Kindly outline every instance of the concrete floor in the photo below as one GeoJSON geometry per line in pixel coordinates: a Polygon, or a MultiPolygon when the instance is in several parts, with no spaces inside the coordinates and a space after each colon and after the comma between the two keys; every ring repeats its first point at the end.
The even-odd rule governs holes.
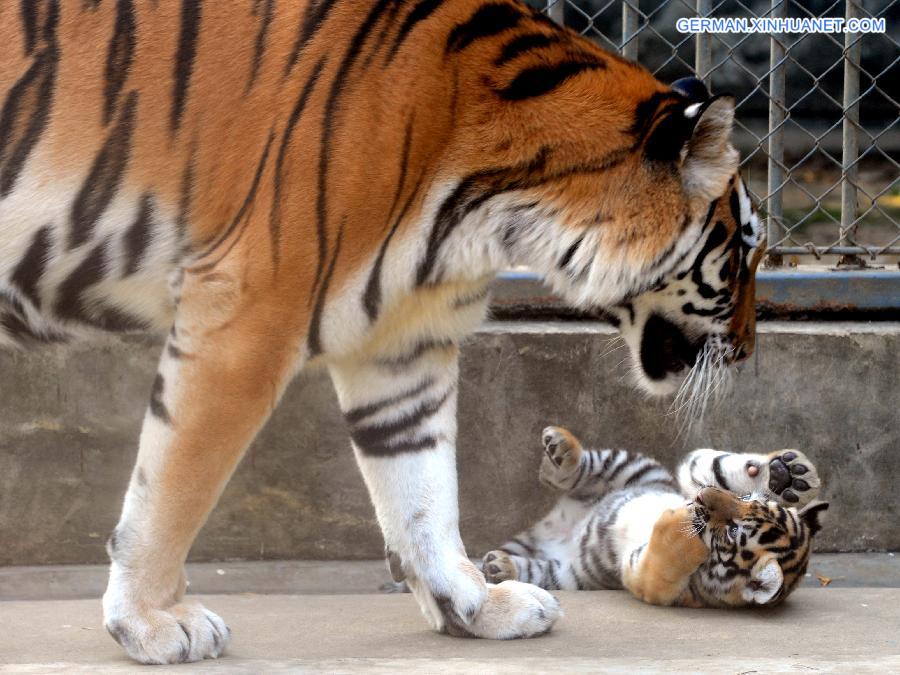
{"type": "MultiPolygon", "coordinates": [[[[231,594],[247,592],[262,594],[307,595],[330,594],[373,594],[391,579],[382,560],[356,561],[287,561],[192,563],[187,566],[191,592],[201,594],[231,594]]],[[[107,565],[62,565],[54,566],[0,567],[0,600],[56,600],[98,598],[106,588],[108,569],[107,565]]],[[[881,552],[877,553],[814,553],[804,585],[811,588],[821,587],[824,582],[831,588],[859,587],[872,588],[879,587],[900,588],[900,553],[881,552]]]]}
{"type": "MultiPolygon", "coordinates": [[[[644,605],[623,592],[559,593],[566,615],[549,635],[534,640],[501,642],[455,639],[428,631],[411,595],[258,595],[202,596],[207,606],[224,615],[235,637],[226,655],[218,661],[170,668],[185,672],[263,673],[275,672],[386,673],[409,672],[444,673],[501,672],[687,672],[720,673],[806,672],[877,673],[900,672],[900,589],[809,588],[798,591],[785,606],[769,611],[738,611],[670,609],[644,605]]],[[[0,671],[15,673],[96,673],[149,672],[128,661],[102,627],[99,603],[95,600],[9,601],[0,604],[0,671]]]]}

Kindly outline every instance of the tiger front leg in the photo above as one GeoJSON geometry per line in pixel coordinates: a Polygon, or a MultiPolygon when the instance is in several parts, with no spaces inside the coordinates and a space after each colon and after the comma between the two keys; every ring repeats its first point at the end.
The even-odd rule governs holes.
{"type": "Polygon", "coordinates": [[[491,585],[467,557],[458,530],[457,479],[455,451],[456,426],[457,346],[445,343],[425,343],[409,346],[408,353],[374,361],[331,364],[331,372],[350,431],[357,460],[373,501],[384,537],[394,579],[405,578],[432,628],[455,636],[506,639],[535,636],[547,632],[561,614],[557,600],[544,590],[515,580],[491,585]]]}
{"type": "Polygon", "coordinates": [[[221,270],[201,278],[187,276],[174,328],[165,346],[141,433],[138,456],[119,521],[107,546],[111,561],[109,583],[103,598],[104,625],[112,636],[134,660],[149,664],[166,664],[215,658],[222,653],[231,634],[222,619],[196,602],[187,602],[184,562],[193,541],[246,448],[274,406],[294,366],[301,317],[287,316],[280,302],[244,301],[238,289],[245,279],[221,270]]]}
{"type": "Polygon", "coordinates": [[[622,566],[623,585],[638,598],[650,604],[664,605],[683,604],[688,596],[687,591],[690,577],[709,556],[709,551],[701,538],[693,533],[693,510],[690,505],[675,509],[669,509],[662,514],[655,524],[649,542],[645,545],[634,550],[622,566]]]}
{"type": "Polygon", "coordinates": [[[809,458],[797,449],[786,449],[765,454],[724,452],[711,449],[698,449],[687,455],[678,468],[677,474],[682,493],[689,499],[694,498],[703,487],[711,486],[721,488],[739,496],[754,495],[767,500],[774,500],[786,507],[802,507],[815,499],[819,494],[820,481],[816,467],[809,458]]]}

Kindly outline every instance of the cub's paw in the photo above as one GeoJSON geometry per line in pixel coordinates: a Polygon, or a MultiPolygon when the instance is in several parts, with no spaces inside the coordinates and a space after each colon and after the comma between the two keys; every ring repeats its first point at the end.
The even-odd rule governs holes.
{"type": "Polygon", "coordinates": [[[517,580],[518,576],[518,572],[515,564],[510,555],[503,551],[495,550],[486,554],[483,559],[483,573],[488,583],[498,584],[504,581],[513,580],[517,580]]]}
{"type": "Polygon", "coordinates": [[[169,664],[200,661],[209,658],[216,658],[222,654],[230,637],[230,630],[221,618],[198,603],[181,603],[164,610],[126,612],[105,618],[105,626],[110,634],[125,650],[132,659],[147,664],[169,664]]]}
{"type": "Polygon", "coordinates": [[[810,460],[802,453],[797,450],[782,450],[768,454],[767,475],[767,482],[766,486],[770,492],[776,496],[777,500],[785,506],[802,506],[815,499],[818,494],[820,482],[816,469],[810,460]]]}
{"type": "Polygon", "coordinates": [[[475,636],[490,639],[514,639],[535,637],[547,633],[562,613],[559,603],[556,598],[546,591],[530,584],[509,580],[496,585],[489,585],[487,600],[472,621],[470,628],[475,636]]]}
{"type": "Polygon", "coordinates": [[[561,489],[568,489],[572,487],[571,482],[582,460],[583,450],[582,445],[572,433],[562,427],[546,427],[542,433],[542,441],[544,448],[543,457],[539,472],[539,479],[541,483],[561,489]]]}

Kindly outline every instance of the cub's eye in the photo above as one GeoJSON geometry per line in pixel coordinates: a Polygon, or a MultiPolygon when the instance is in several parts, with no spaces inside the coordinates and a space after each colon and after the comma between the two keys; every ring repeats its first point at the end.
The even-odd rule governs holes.
{"type": "Polygon", "coordinates": [[[733,524],[728,527],[727,534],[729,539],[733,541],[737,539],[739,528],[737,524],[733,524]]]}

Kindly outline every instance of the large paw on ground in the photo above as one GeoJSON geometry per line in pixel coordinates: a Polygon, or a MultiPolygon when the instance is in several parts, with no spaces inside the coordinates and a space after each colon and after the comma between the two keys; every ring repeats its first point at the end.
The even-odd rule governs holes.
{"type": "Polygon", "coordinates": [[[128,612],[105,619],[105,626],[111,635],[134,660],[147,664],[170,664],[200,661],[209,658],[216,658],[222,654],[230,637],[230,630],[221,618],[198,603],[182,603],[163,610],[151,610],[144,612],[128,612]]]}
{"type": "Polygon", "coordinates": [[[510,555],[503,551],[499,550],[495,550],[486,554],[483,559],[483,573],[488,583],[498,584],[508,580],[517,580],[518,574],[515,564],[510,555]]]}
{"type": "Polygon", "coordinates": [[[820,482],[816,469],[810,460],[802,453],[796,450],[782,450],[770,454],[767,468],[767,476],[761,474],[760,478],[766,480],[766,488],[785,506],[802,506],[815,499],[818,494],[820,482]]]}
{"type": "Polygon", "coordinates": [[[548,592],[533,585],[511,580],[488,586],[488,598],[468,627],[476,637],[505,640],[535,637],[547,633],[562,614],[558,600],[548,592]]]}

